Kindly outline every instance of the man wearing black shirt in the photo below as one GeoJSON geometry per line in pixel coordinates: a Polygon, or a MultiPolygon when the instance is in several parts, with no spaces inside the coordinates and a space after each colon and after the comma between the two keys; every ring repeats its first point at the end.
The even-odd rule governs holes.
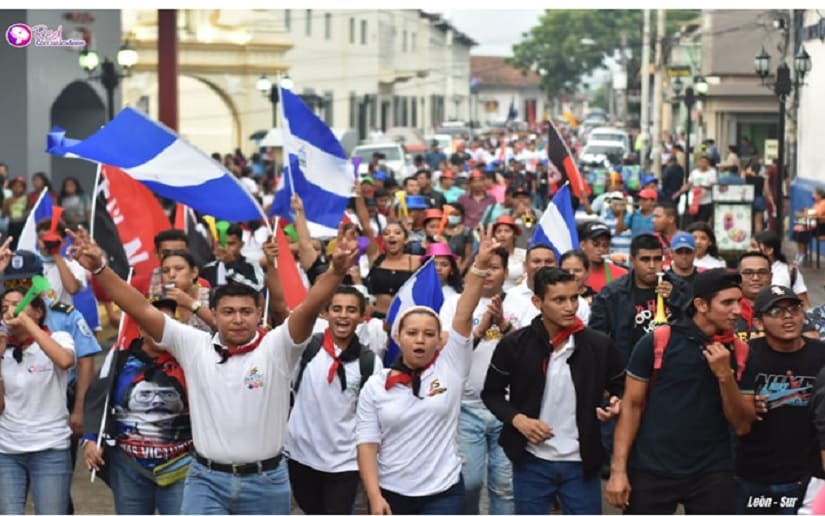
{"type": "Polygon", "coordinates": [[[443,209],[443,205],[447,203],[444,196],[441,192],[434,190],[431,178],[432,178],[432,172],[427,169],[419,169],[414,176],[418,182],[420,191],[419,195],[421,195],[425,197],[429,206],[438,209],[443,209]]]}
{"type": "Polygon", "coordinates": [[[677,275],[681,279],[691,288],[698,271],[694,264],[696,249],[696,245],[694,237],[690,233],[684,232],[679,232],[673,238],[671,242],[672,259],[670,271],[677,275]]]}
{"type": "Polygon", "coordinates": [[[823,477],[816,432],[810,408],[816,377],[825,364],[825,345],[820,341],[802,336],[804,313],[801,300],[790,288],[774,285],[765,287],[760,291],[754,303],[754,317],[761,322],[765,335],[750,341],[748,368],[754,379],[758,420],[752,424],[750,433],[738,437],[736,448],[737,503],[736,514],[796,514],[811,476],[823,477]]]}
{"type": "Polygon", "coordinates": [[[667,165],[662,174],[662,189],[665,201],[675,202],[679,199],[677,194],[683,185],[685,180],[685,172],[681,165],[680,166],[676,158],[673,154],[667,161],[667,165]]]}

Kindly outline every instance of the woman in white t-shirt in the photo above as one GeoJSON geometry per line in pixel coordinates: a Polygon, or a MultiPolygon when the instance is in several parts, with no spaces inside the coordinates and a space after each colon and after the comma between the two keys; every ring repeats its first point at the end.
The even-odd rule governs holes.
{"type": "MultiPolygon", "coordinates": [[[[698,212],[692,216],[692,221],[699,221],[710,222],[713,214],[712,193],[712,187],[717,183],[718,177],[716,169],[711,166],[711,161],[708,156],[704,155],[697,160],[697,168],[691,171],[688,180],[684,185],[679,192],[680,194],[691,191],[693,199],[696,195],[700,195],[698,203],[698,212]]],[[[695,200],[691,200],[691,205],[695,204],[695,200]]]]}
{"type": "Polygon", "coordinates": [[[725,261],[720,258],[715,235],[710,225],[704,222],[695,222],[687,227],[687,231],[694,237],[696,245],[696,252],[693,265],[701,271],[714,268],[723,268],[727,266],[725,261]]]}
{"type": "Polygon", "coordinates": [[[0,299],[3,323],[0,339],[1,374],[0,379],[0,483],[0,514],[24,514],[28,488],[31,487],[35,514],[64,514],[68,508],[72,469],[69,446],[71,434],[68,419],[66,390],[69,370],[75,362],[74,345],[71,335],[62,331],[51,333],[44,325],[46,305],[38,295],[17,317],[12,314],[25,295],[24,289],[9,289],[0,299]]]}
{"type": "Polygon", "coordinates": [[[508,253],[507,274],[503,288],[506,291],[513,287],[521,280],[524,273],[523,265],[526,255],[526,250],[515,246],[516,238],[521,235],[522,230],[513,217],[508,215],[503,215],[498,217],[492,225],[494,237],[508,253]]]}
{"type": "Polygon", "coordinates": [[[783,286],[790,288],[797,294],[802,301],[805,310],[810,309],[810,301],[807,292],[807,288],[801,271],[794,265],[790,265],[781,250],[781,241],[777,234],[773,231],[764,231],[754,235],[752,239],[750,248],[760,252],[768,257],[771,263],[772,279],[771,284],[783,286]]]}
{"type": "Polygon", "coordinates": [[[358,465],[372,514],[460,514],[464,509],[465,493],[461,471],[462,465],[456,440],[463,386],[469,372],[473,349],[471,344],[472,314],[480,299],[483,280],[489,273],[488,268],[493,249],[497,247],[490,228],[481,243],[475,263],[470,269],[464,290],[459,298],[446,343],[442,338],[439,315],[429,307],[413,306],[400,313],[393,328],[393,335],[400,348],[400,353],[388,368],[370,378],[361,392],[357,412],[358,465]]]}

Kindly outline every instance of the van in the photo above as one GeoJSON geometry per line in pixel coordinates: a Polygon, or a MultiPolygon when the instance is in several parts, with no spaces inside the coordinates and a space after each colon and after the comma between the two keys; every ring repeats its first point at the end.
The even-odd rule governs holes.
{"type": "Polygon", "coordinates": [[[616,129],[608,127],[598,127],[591,131],[587,141],[588,145],[593,144],[621,144],[624,148],[623,157],[627,157],[631,149],[629,136],[626,131],[620,129],[616,129]]]}

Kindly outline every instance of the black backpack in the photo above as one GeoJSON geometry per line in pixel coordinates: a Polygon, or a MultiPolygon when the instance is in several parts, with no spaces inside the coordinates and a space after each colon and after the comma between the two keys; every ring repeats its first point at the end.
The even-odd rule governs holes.
{"type": "MultiPolygon", "coordinates": [[[[306,366],[322,348],[323,338],[323,333],[314,333],[309,343],[302,354],[299,364],[299,372],[293,386],[293,397],[298,391],[306,366]]],[[[359,367],[361,378],[359,388],[359,393],[366,382],[373,373],[375,361],[375,353],[366,346],[362,345],[359,357],[359,367]]]]}

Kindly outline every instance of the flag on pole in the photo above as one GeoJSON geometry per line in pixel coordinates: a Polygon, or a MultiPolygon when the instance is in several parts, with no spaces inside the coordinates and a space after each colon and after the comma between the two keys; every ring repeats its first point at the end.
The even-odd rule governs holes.
{"type": "Polygon", "coordinates": [[[279,250],[280,250],[277,261],[278,274],[282,285],[286,302],[290,310],[294,310],[306,297],[307,293],[307,289],[298,269],[299,266],[293,255],[289,250],[289,242],[280,224],[274,227],[276,235],[279,250]]]}
{"type": "Polygon", "coordinates": [[[563,253],[569,250],[578,248],[579,244],[569,185],[565,184],[556,192],[541,218],[531,238],[529,245],[542,244],[550,246],[555,251],[557,262],[563,253]]]}
{"type": "Polygon", "coordinates": [[[127,107],[94,134],[85,140],[75,140],[67,138],[64,130],[55,126],[47,137],[47,152],[58,156],[83,158],[89,161],[116,166],[160,196],[184,203],[201,213],[212,215],[219,219],[240,222],[266,218],[259,204],[241,184],[237,178],[219,163],[180,137],[171,130],[131,107],[127,107]]]}
{"type": "Polygon", "coordinates": [[[283,150],[287,167],[284,177],[279,183],[270,211],[270,216],[276,215],[292,222],[290,203],[293,191],[303,200],[305,214],[308,222],[336,230],[349,202],[355,179],[343,148],[329,127],[306,106],[299,96],[284,88],[279,88],[283,117],[284,146],[283,150]]]}
{"type": "Polygon", "coordinates": [[[586,185],[576,165],[570,152],[552,121],[548,119],[549,130],[547,146],[549,159],[554,166],[561,174],[561,182],[569,181],[573,196],[580,198],[586,191],[586,185]]]}
{"type": "Polygon", "coordinates": [[[31,251],[39,254],[36,224],[45,219],[51,218],[54,205],[50,194],[48,188],[44,188],[27,218],[16,244],[16,249],[31,251]]]}
{"type": "Polygon", "coordinates": [[[414,306],[425,306],[433,309],[438,313],[444,300],[441,282],[435,267],[435,261],[431,258],[410,277],[401,287],[392,301],[387,316],[387,320],[391,328],[391,332],[385,356],[384,363],[390,364],[400,352],[400,348],[394,340],[398,330],[396,323],[397,316],[405,310],[414,306]]]}

